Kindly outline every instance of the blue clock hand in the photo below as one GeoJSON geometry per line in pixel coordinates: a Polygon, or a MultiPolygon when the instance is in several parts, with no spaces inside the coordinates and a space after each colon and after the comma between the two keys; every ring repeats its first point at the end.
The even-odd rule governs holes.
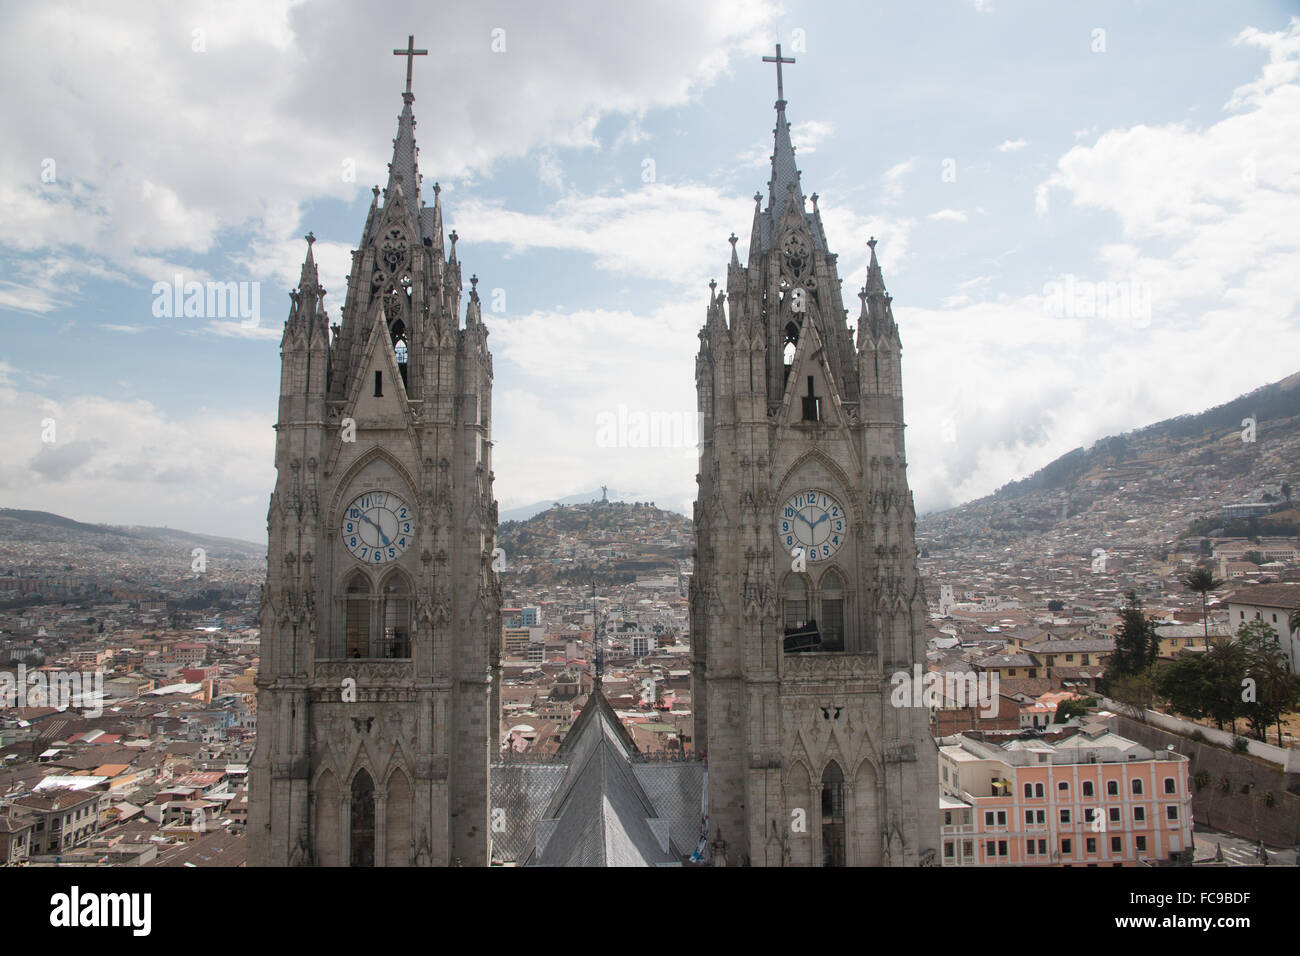
{"type": "Polygon", "coordinates": [[[814,528],[818,525],[824,521],[829,519],[829,514],[825,513],[815,522],[810,525],[810,527],[814,528]]]}
{"type": "Polygon", "coordinates": [[[375,528],[379,535],[384,546],[386,547],[390,544],[389,540],[380,527],[363,512],[360,517],[375,528]]]}
{"type": "Polygon", "coordinates": [[[814,526],[802,512],[798,512],[797,516],[812,528],[814,526]]]}

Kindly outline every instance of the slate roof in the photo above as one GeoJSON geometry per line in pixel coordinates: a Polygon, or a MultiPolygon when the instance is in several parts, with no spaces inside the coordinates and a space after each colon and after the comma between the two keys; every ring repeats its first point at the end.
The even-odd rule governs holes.
{"type": "Polygon", "coordinates": [[[508,824],[512,818],[519,822],[494,842],[494,857],[516,860],[530,866],[678,866],[694,846],[705,779],[703,764],[690,760],[640,762],[636,745],[600,690],[594,690],[552,762],[506,762],[492,768],[493,807],[505,807],[508,824]]]}

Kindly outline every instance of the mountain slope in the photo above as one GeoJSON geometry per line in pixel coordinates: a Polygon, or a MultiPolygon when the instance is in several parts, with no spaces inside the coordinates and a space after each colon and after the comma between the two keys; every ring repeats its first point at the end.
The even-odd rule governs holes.
{"type": "MultiPolygon", "coordinates": [[[[918,544],[931,550],[975,544],[1009,546],[1040,535],[1079,538],[1077,546],[1085,549],[1110,535],[1136,547],[1167,544],[1188,533],[1195,522],[1199,531],[1210,531],[1225,505],[1272,496],[1279,511],[1284,508],[1282,486],[1300,496],[1300,377],[1299,373],[1201,413],[1180,416],[1073,450],[1024,479],[1007,484],[991,495],[958,507],[918,517],[918,544]]],[[[1290,533],[1288,519],[1282,515],[1278,527],[1270,529],[1266,518],[1256,520],[1256,533],[1290,533]]]]}

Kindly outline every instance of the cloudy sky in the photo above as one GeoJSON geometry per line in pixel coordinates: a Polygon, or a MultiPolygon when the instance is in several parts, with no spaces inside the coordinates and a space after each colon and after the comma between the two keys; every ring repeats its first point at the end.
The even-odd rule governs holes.
{"type": "Polygon", "coordinates": [[[805,193],[816,191],[849,303],[865,275],[867,237],[874,235],[903,338],[910,480],[921,512],[976,498],[1095,438],[1215,404],[1300,370],[1300,23],[1284,3],[1051,3],[969,0],[920,4],[772,2],[353,4],[332,1],[110,5],[0,2],[0,493],[0,506],[44,509],[88,521],[162,525],[264,540],[278,384],[278,339],[310,229],[335,320],[374,183],[385,184],[406,62],[390,53],[415,33],[414,104],[427,202],[437,179],[462,261],[491,294],[496,492],[504,509],[605,485],[688,512],[694,489],[694,359],[711,277],[723,278],[733,230],[746,253],[755,190],[766,190],[776,76],[760,59],[778,40],[797,61],[784,76],[805,193]],[[257,320],[156,315],[155,283],[184,279],[247,283],[259,293],[257,320]],[[644,447],[609,423],[653,414],[678,426],[670,447],[644,447]]]}

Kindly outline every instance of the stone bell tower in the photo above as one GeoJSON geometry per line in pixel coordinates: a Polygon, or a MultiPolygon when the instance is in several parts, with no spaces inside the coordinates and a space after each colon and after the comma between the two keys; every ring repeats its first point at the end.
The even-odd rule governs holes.
{"type": "Polygon", "coordinates": [[[724,292],[713,284],[696,366],[702,449],[695,514],[696,548],[690,607],[695,689],[696,737],[708,753],[709,842],[716,858],[759,865],[911,865],[933,862],[938,840],[937,756],[924,707],[892,707],[890,677],[924,661],[926,605],[916,563],[913,503],[906,476],[899,336],[873,241],[854,339],[841,297],[836,254],[830,251],[814,193],[806,206],[789,132],[780,69],[787,62],[776,47],[778,75],[775,141],[766,207],[757,193],[745,264],[739,258],[735,234],[724,292]]]}
{"type": "Polygon", "coordinates": [[[438,184],[431,208],[423,203],[411,92],[412,39],[398,54],[408,56],[407,80],[386,190],[377,187],[352,264],[339,325],[329,325],[312,250],[312,235],[281,340],[282,380],[276,435],[277,478],[268,513],[268,577],[263,593],[257,741],[250,769],[249,864],[343,866],[486,865],[489,857],[489,761],[497,739],[500,585],[492,565],[497,517],[491,462],[492,363],[474,276],[461,322],[462,273],[453,230],[445,240],[438,184]]]}

